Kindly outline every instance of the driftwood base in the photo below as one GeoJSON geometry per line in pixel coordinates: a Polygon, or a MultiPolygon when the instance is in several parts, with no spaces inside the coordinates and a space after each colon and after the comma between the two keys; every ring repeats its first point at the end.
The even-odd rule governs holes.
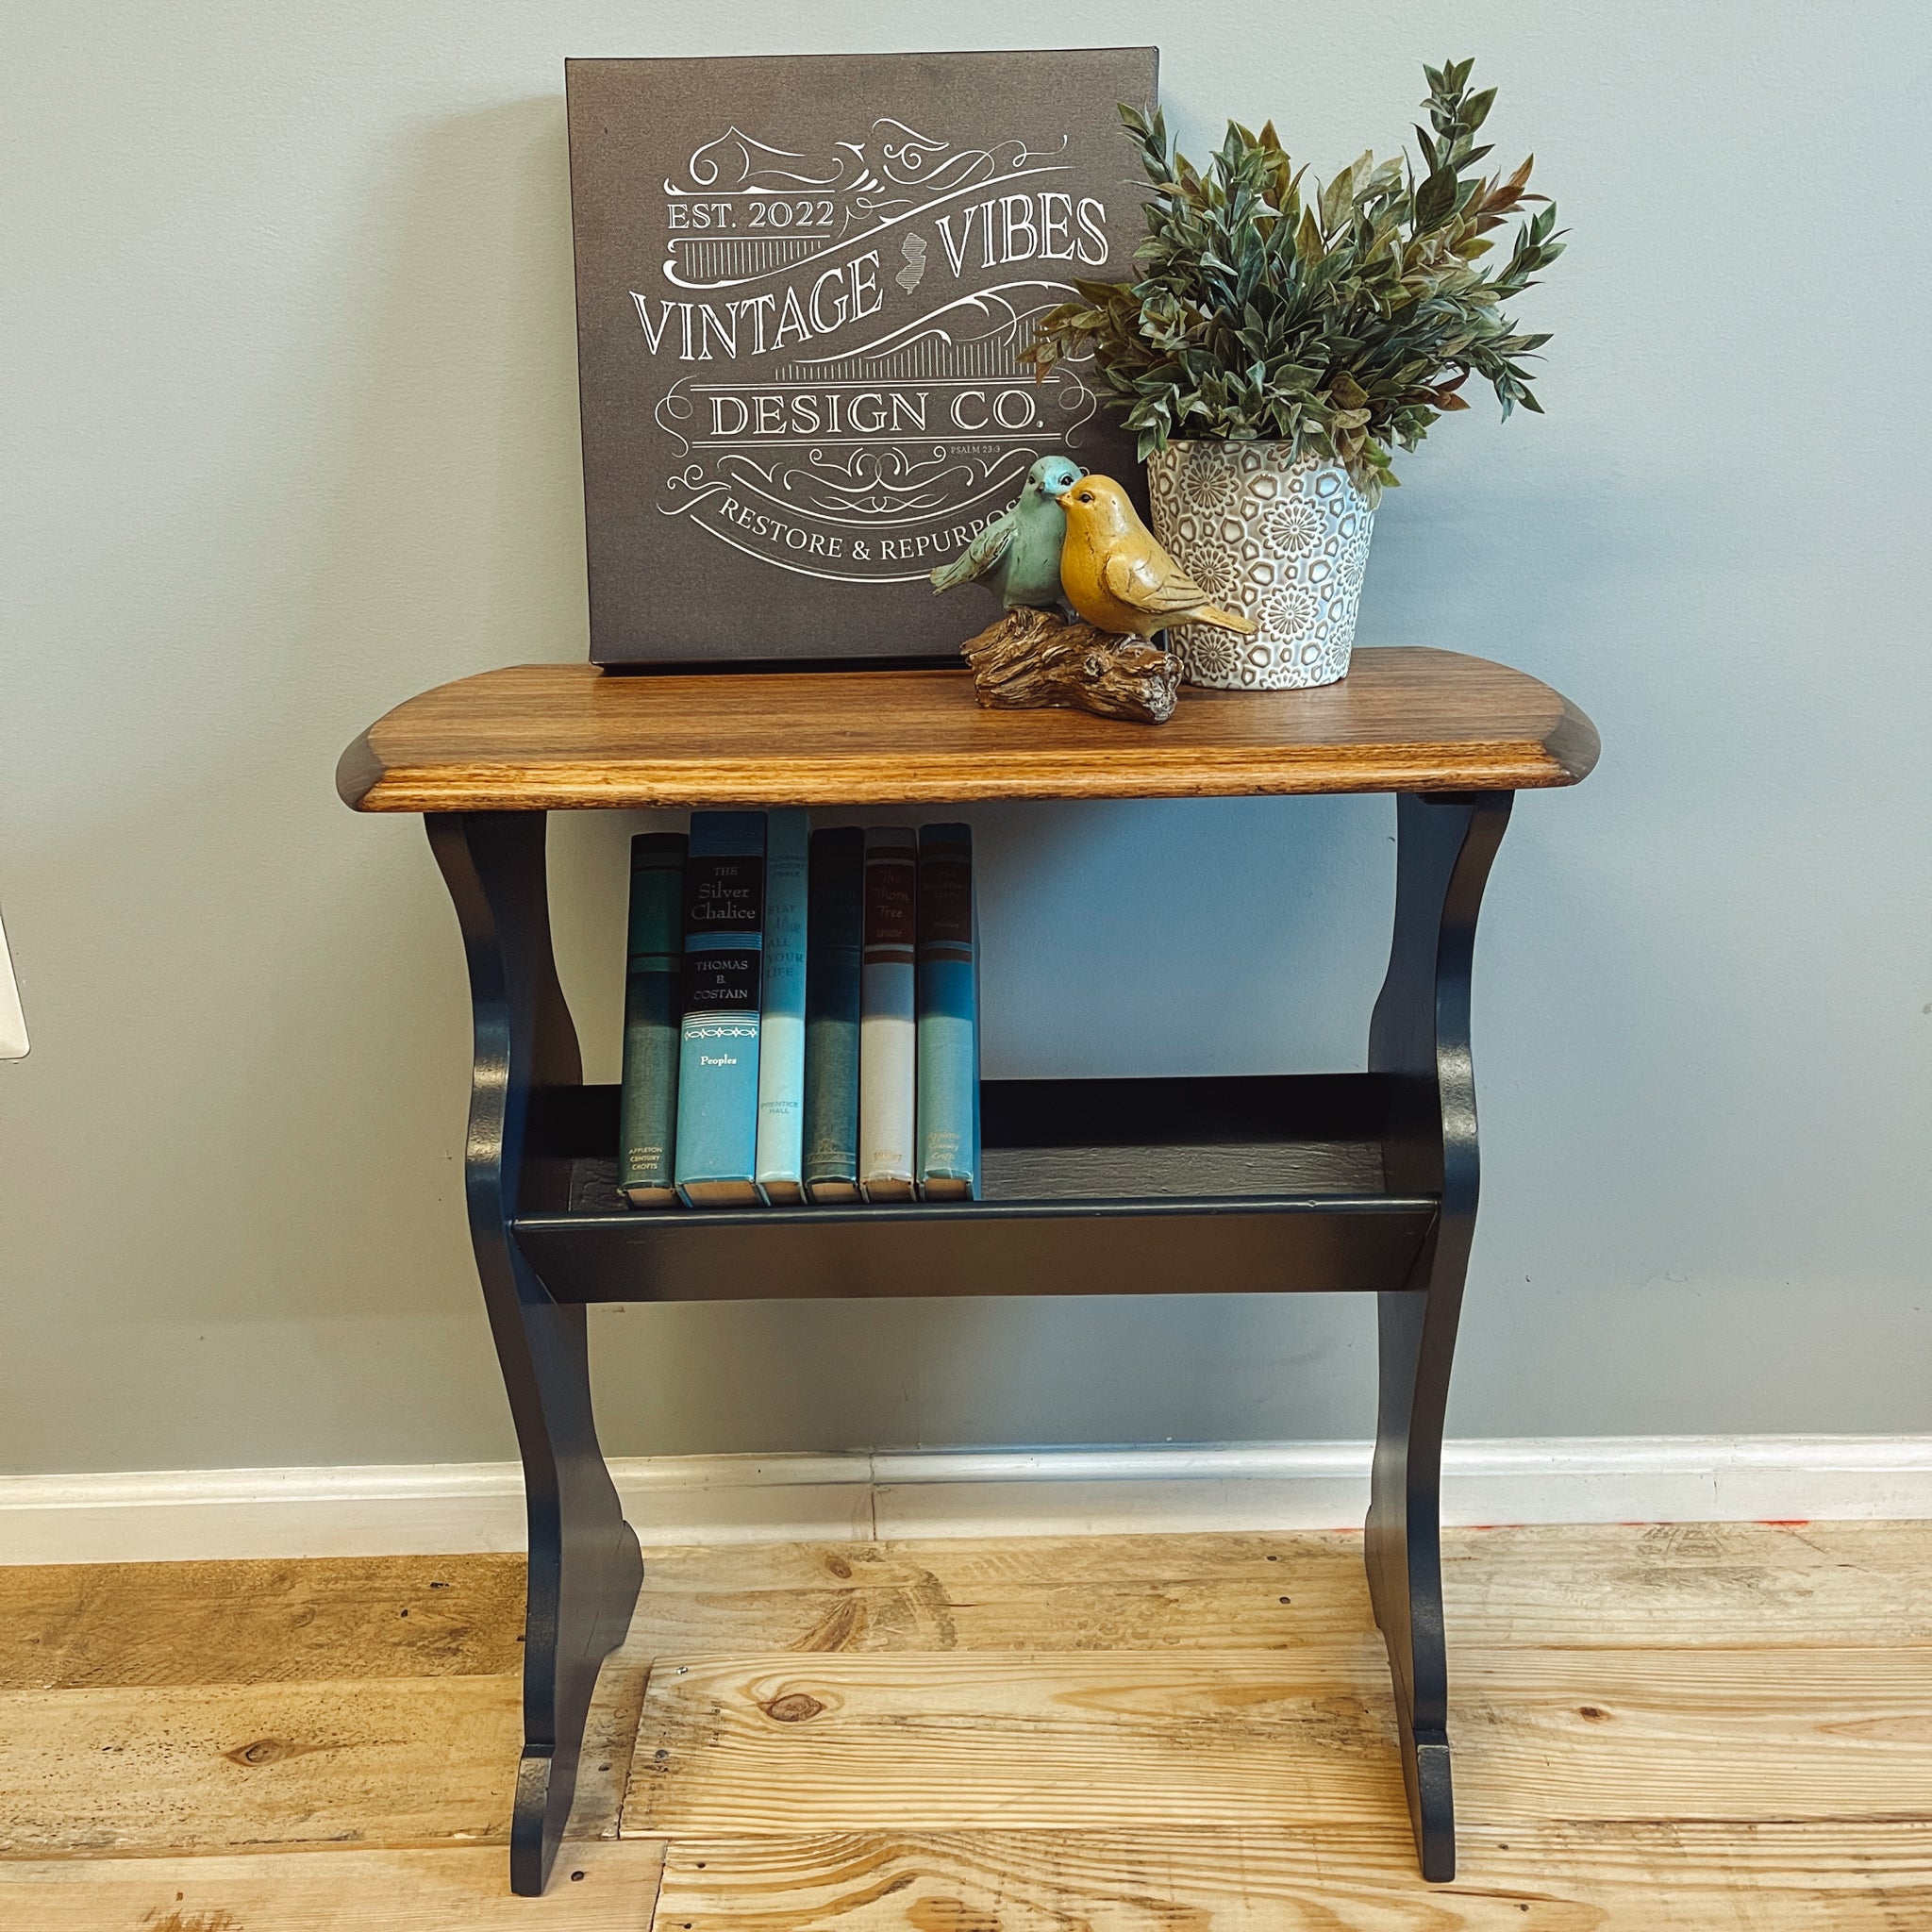
{"type": "Polygon", "coordinates": [[[1081,620],[1069,622],[1045,609],[1012,609],[960,647],[974,677],[979,704],[982,708],[1082,708],[1098,715],[1150,724],[1166,723],[1175,708],[1180,674],[1177,656],[1142,640],[1108,633],[1081,620]]]}

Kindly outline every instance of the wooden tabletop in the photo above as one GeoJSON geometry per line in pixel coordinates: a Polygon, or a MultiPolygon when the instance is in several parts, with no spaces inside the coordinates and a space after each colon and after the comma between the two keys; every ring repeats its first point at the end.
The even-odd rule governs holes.
{"type": "Polygon", "coordinates": [[[1019,798],[1211,796],[1362,791],[1511,790],[1574,785],[1594,766],[1600,741],[1589,718],[1544,683],[1485,659],[1422,647],[1357,649],[1346,680],[1315,690],[1281,692],[1185,691],[1174,720],[1158,727],[1104,720],[1075,711],[980,710],[964,670],[607,675],[587,664],[526,665],[486,673],[432,690],[392,709],[348,746],[338,766],[338,790],[360,811],[413,812],[646,807],[919,804],[1019,798]]]}

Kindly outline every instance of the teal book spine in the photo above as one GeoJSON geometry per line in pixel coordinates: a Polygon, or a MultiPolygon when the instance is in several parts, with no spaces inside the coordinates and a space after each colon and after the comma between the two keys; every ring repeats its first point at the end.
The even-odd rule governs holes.
{"type": "Polygon", "coordinates": [[[676,1204],[674,1156],[681,1021],[683,890],[687,845],[686,834],[644,833],[632,838],[620,1116],[619,1187],[632,1207],[663,1207],[676,1204]]]}
{"type": "Polygon", "coordinates": [[[804,1181],[807,1196],[815,1203],[858,1201],[858,1096],[865,835],[859,827],[836,827],[813,832],[810,841],[807,951],[804,1181]]]}
{"type": "Polygon", "coordinates": [[[920,832],[917,903],[917,1182],[922,1199],[978,1199],[981,1169],[978,1124],[978,977],[971,828],[963,824],[925,825],[920,832]]]}
{"type": "Polygon", "coordinates": [[[805,810],[789,808],[767,812],[764,883],[764,914],[758,1060],[758,1100],[755,1178],[760,1199],[768,1205],[797,1204],[804,1199],[802,1162],[805,1066],[809,818],[805,810]]]}
{"type": "Polygon", "coordinates": [[[915,832],[903,828],[872,828],[866,834],[859,1071],[859,1184],[867,1202],[908,1201],[916,1198],[915,1156],[916,1065],[916,911],[918,850],[915,832]]]}
{"type": "Polygon", "coordinates": [[[690,1207],[755,1206],[763,920],[764,813],[694,812],[691,819],[684,893],[684,967],[675,1170],[677,1194],[690,1207]]]}

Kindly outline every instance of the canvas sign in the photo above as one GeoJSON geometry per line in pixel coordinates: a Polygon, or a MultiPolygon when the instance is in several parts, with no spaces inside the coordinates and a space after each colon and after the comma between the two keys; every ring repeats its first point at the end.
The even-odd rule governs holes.
{"type": "Polygon", "coordinates": [[[1099,401],[1090,364],[1062,364],[1041,381],[1019,359],[1038,315],[1071,294],[1071,277],[1129,277],[1142,194],[1115,104],[1152,105],[1155,49],[897,56],[575,60],[567,67],[592,658],[609,664],[941,657],[993,614],[965,591],[936,600],[926,577],[1012,501],[1034,460],[1056,453],[1140,485],[1132,442],[1099,401]]]}

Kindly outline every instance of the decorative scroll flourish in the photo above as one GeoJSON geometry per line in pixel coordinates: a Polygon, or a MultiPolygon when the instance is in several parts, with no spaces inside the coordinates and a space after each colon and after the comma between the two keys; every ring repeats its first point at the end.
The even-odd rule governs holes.
{"type": "Polygon", "coordinates": [[[917,187],[930,192],[976,187],[1035,168],[1067,151],[1065,135],[1050,149],[1036,151],[1022,140],[1009,139],[980,147],[965,147],[926,135],[893,116],[875,119],[865,141],[831,140],[818,156],[772,146],[735,127],[694,149],[686,162],[684,180],[666,178],[664,192],[675,198],[724,192],[788,195],[808,188],[840,196],[868,194],[882,207],[892,187],[917,187]]]}

